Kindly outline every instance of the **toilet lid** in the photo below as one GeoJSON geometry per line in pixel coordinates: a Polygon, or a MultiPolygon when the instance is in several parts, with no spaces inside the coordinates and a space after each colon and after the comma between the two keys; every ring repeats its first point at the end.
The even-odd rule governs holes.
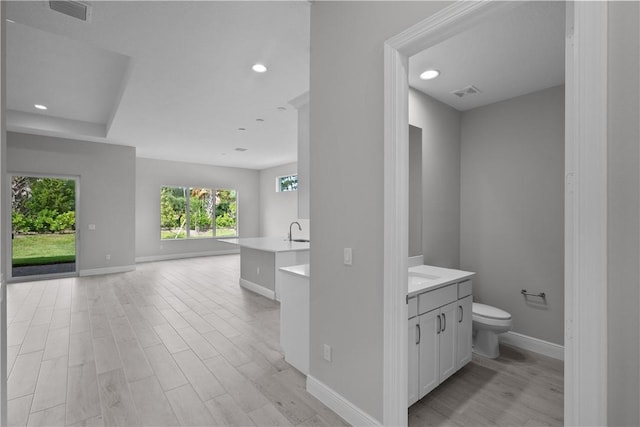
{"type": "Polygon", "coordinates": [[[511,315],[507,312],[498,308],[491,306],[479,303],[474,302],[472,308],[472,314],[488,318],[506,320],[511,318],[511,315]]]}

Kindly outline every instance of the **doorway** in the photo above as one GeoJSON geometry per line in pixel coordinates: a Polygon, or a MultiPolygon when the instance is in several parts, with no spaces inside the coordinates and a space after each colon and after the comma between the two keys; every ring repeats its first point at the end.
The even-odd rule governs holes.
{"type": "Polygon", "coordinates": [[[14,174],[11,178],[11,260],[10,278],[14,281],[32,280],[36,278],[47,278],[77,274],[77,236],[76,231],[77,179],[73,177],[38,176],[14,174]]]}
{"type": "MultiPolygon", "coordinates": [[[[603,2],[589,3],[567,3],[566,73],[565,224],[565,424],[606,424],[607,386],[606,342],[607,332],[606,278],[606,204],[607,44],[607,4],[603,2]]],[[[409,57],[472,26],[499,10],[512,6],[512,2],[457,2],[439,13],[390,39],[385,44],[385,187],[384,296],[384,369],[383,424],[388,425],[406,424],[407,312],[405,301],[407,290],[407,220],[408,200],[407,187],[408,139],[407,118],[408,82],[407,65],[409,57]]]]}

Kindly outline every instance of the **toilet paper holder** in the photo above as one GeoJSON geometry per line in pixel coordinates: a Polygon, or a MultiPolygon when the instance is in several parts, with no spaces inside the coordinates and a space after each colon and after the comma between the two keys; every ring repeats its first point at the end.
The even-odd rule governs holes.
{"type": "Polygon", "coordinates": [[[543,292],[537,293],[533,293],[527,292],[527,290],[526,289],[522,289],[520,293],[526,296],[540,297],[541,298],[546,299],[546,294],[543,292]]]}

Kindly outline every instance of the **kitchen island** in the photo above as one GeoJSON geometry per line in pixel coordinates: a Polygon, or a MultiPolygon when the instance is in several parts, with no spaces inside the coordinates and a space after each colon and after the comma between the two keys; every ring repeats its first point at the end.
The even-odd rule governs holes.
{"type": "Polygon", "coordinates": [[[269,298],[279,300],[279,290],[283,272],[278,269],[282,267],[309,263],[309,257],[310,243],[290,241],[284,237],[259,237],[255,238],[245,238],[219,239],[223,242],[240,246],[241,266],[241,273],[239,281],[240,286],[269,298]]]}

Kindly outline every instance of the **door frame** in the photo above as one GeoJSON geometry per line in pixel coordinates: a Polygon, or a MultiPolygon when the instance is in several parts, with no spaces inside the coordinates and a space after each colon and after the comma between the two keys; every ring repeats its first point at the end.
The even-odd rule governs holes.
{"type": "MultiPolygon", "coordinates": [[[[607,2],[567,2],[567,17],[565,97],[565,357],[564,422],[568,425],[607,425],[607,297],[606,293],[607,249],[607,146],[607,2]]],[[[407,286],[408,216],[408,57],[472,27],[496,12],[519,6],[519,2],[488,1],[478,2],[459,1],[388,40],[384,47],[384,279],[383,385],[383,425],[406,425],[408,421],[407,410],[407,286]]]]}
{"type": "Polygon", "coordinates": [[[12,270],[12,245],[13,239],[7,237],[6,248],[6,262],[7,268],[6,277],[8,283],[14,283],[37,280],[45,280],[54,278],[71,277],[79,276],[79,260],[80,230],[78,226],[79,222],[79,206],[80,176],[74,175],[46,174],[41,173],[19,172],[11,172],[6,174],[7,180],[7,223],[5,232],[8,237],[12,234],[12,211],[11,184],[14,176],[23,176],[28,177],[73,180],[75,184],[75,210],[76,214],[75,219],[75,271],[64,273],[44,274],[32,276],[24,276],[14,277],[12,270]]]}

